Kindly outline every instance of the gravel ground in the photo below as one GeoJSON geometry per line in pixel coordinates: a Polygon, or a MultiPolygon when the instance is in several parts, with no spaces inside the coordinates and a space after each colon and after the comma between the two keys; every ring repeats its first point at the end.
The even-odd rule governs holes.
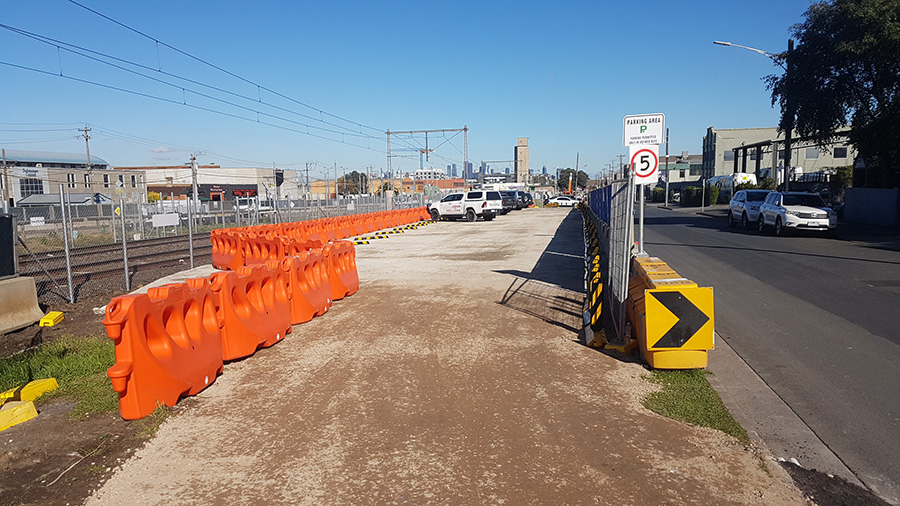
{"type": "Polygon", "coordinates": [[[807,504],[781,468],[759,452],[717,432],[666,419],[642,408],[640,399],[654,387],[641,378],[646,370],[580,345],[577,333],[582,296],[581,218],[567,209],[526,209],[487,223],[442,222],[358,247],[360,292],[336,303],[326,315],[296,327],[286,340],[245,360],[229,364],[212,386],[193,399],[191,409],[165,422],[157,437],[130,459],[88,501],[89,505],[148,504],[549,504],[807,504]]]}

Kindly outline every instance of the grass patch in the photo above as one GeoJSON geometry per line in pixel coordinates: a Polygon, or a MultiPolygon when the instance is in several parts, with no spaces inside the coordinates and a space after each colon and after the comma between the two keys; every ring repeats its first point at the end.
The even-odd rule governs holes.
{"type": "Polygon", "coordinates": [[[749,444],[750,440],[746,430],[736,422],[706,378],[707,371],[699,369],[692,370],[654,371],[644,379],[663,386],[663,390],[648,395],[643,402],[645,407],[664,416],[696,425],[716,429],[734,437],[742,442],[749,444]]]}
{"type": "Polygon", "coordinates": [[[164,404],[157,402],[157,406],[151,414],[139,420],[138,422],[141,426],[141,430],[138,432],[138,436],[148,439],[153,438],[164,421],[169,417],[170,413],[169,408],[164,404]]]}
{"type": "Polygon", "coordinates": [[[35,379],[56,378],[60,388],[44,395],[39,399],[41,404],[55,398],[68,398],[77,402],[71,416],[80,417],[93,413],[115,411],[118,407],[118,394],[113,390],[105,373],[115,362],[114,344],[110,339],[103,337],[76,338],[68,335],[52,343],[43,344],[34,350],[8,357],[0,358],[0,392],[22,386],[35,379]]]}

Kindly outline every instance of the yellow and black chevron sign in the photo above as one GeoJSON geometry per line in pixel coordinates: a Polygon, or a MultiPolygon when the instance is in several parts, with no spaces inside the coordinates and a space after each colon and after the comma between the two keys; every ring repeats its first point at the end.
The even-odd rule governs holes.
{"type": "Polygon", "coordinates": [[[671,349],[694,350],[708,350],[714,348],[714,300],[712,287],[694,287],[675,290],[665,289],[653,289],[645,291],[646,326],[647,350],[671,349]]]}

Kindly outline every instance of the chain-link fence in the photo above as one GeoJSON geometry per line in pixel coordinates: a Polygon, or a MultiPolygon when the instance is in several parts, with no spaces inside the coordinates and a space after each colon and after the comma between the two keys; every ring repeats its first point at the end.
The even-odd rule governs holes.
{"type": "Polygon", "coordinates": [[[211,261],[210,231],[214,229],[311,220],[422,206],[434,199],[421,194],[388,197],[375,195],[343,196],[328,199],[320,198],[285,199],[268,201],[245,197],[236,201],[193,203],[187,200],[175,200],[175,195],[163,195],[163,200],[150,203],[133,203],[118,199],[112,204],[72,204],[64,188],[60,188],[60,203],[55,205],[11,208],[9,213],[16,217],[17,251],[19,258],[18,274],[35,278],[40,302],[50,305],[62,302],[74,303],[87,297],[119,293],[200,263],[211,261]]]}

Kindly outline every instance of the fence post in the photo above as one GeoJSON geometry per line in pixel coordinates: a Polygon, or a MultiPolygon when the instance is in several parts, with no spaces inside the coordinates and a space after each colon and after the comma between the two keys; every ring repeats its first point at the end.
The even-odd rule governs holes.
{"type": "Polygon", "coordinates": [[[62,229],[64,241],[64,246],[66,262],[67,277],[69,297],[69,304],[75,304],[72,276],[71,262],[69,240],[69,233],[66,226],[65,195],[63,187],[63,183],[59,185],[60,193],[60,197],[62,220],[62,229]]]}
{"type": "MultiPolygon", "coordinates": [[[[128,263],[126,233],[125,212],[124,199],[120,194],[120,207],[122,211],[121,217],[122,219],[122,236],[123,258],[125,277],[125,283],[126,291],[130,291],[131,285],[129,275],[129,268],[128,263]]],[[[114,224],[115,213],[112,213],[114,224]]]]}
{"type": "Polygon", "coordinates": [[[190,266],[192,270],[194,267],[193,238],[193,218],[192,213],[193,203],[192,201],[188,207],[188,238],[189,246],[190,266]]]}

